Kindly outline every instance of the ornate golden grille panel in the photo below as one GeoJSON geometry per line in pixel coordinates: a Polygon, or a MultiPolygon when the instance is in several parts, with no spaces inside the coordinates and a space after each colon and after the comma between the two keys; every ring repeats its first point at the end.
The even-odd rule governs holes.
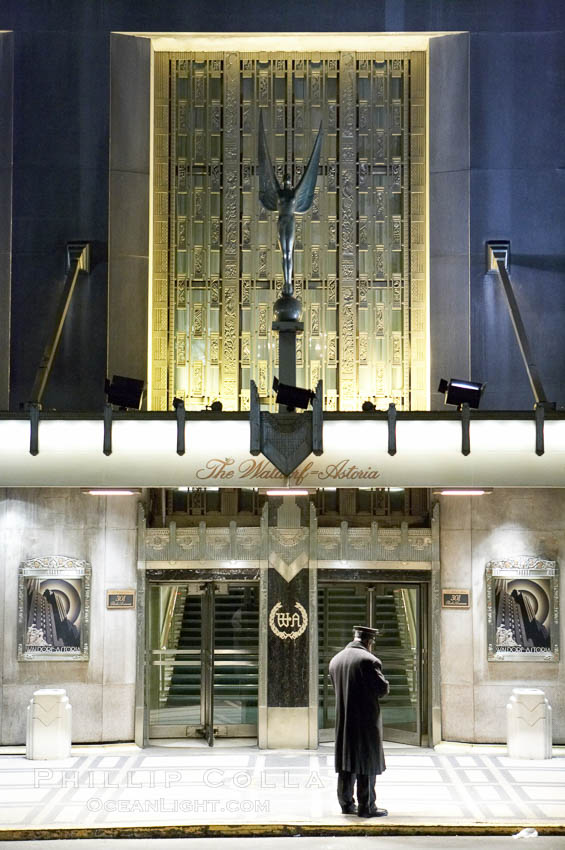
{"type": "Polygon", "coordinates": [[[258,201],[257,150],[259,108],[262,109],[274,167],[280,181],[288,169],[295,185],[307,162],[320,121],[324,129],[320,174],[311,211],[297,219],[295,251],[295,290],[303,305],[305,330],[297,342],[297,384],[310,387],[323,378],[326,409],[357,410],[367,398],[383,408],[393,400],[401,410],[427,408],[426,152],[425,53],[402,53],[254,54],[232,53],[157,53],[155,59],[153,269],[151,316],[151,406],[157,410],[170,408],[173,396],[184,398],[187,409],[197,409],[219,398],[226,410],[248,409],[250,379],[256,380],[264,404],[274,407],[269,388],[278,369],[277,339],[271,328],[273,302],[282,290],[282,265],[277,243],[276,215],[265,211],[258,201]]]}

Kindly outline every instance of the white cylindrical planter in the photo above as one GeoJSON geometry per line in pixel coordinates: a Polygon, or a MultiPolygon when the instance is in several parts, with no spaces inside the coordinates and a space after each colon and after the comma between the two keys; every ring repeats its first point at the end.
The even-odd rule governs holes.
{"type": "Polygon", "coordinates": [[[68,758],[71,753],[71,732],[72,710],[69,700],[64,689],[42,689],[34,692],[27,709],[26,758],[35,760],[60,759],[68,758]]]}
{"type": "Polygon", "coordinates": [[[512,758],[537,759],[550,759],[552,755],[552,744],[551,707],[543,691],[535,688],[514,688],[506,708],[507,714],[507,746],[508,756],[512,758]]]}

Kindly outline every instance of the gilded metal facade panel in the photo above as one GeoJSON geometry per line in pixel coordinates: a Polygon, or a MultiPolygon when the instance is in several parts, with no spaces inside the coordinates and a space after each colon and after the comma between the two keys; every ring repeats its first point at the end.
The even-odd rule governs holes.
{"type": "Polygon", "coordinates": [[[152,332],[150,342],[150,376],[151,392],[150,405],[152,410],[167,410],[167,372],[169,337],[167,320],[169,284],[168,275],[169,253],[169,114],[168,57],[163,54],[156,54],[155,59],[154,157],[153,172],[153,269],[151,314],[152,332]]]}
{"type": "Polygon", "coordinates": [[[319,177],[311,210],[297,218],[294,262],[295,292],[303,306],[305,331],[297,338],[297,384],[311,387],[317,378],[323,379],[326,409],[357,410],[367,398],[382,408],[393,400],[401,409],[427,407],[427,359],[428,297],[426,251],[426,118],[425,53],[201,53],[156,53],[155,68],[151,406],[166,410],[175,394],[196,410],[219,397],[226,409],[248,409],[251,378],[259,385],[262,404],[275,408],[270,388],[278,369],[278,338],[271,328],[272,304],[280,293],[283,279],[275,216],[268,214],[258,201],[257,154],[258,113],[261,109],[278,180],[289,170],[294,186],[302,175],[321,120],[324,134],[319,177]]]}
{"type": "Polygon", "coordinates": [[[240,87],[239,56],[233,52],[224,56],[224,120],[223,149],[223,231],[222,275],[223,281],[222,324],[222,366],[220,395],[225,408],[229,410],[238,409],[239,391],[239,269],[240,239],[239,235],[240,215],[240,87]]]}
{"type": "Polygon", "coordinates": [[[340,77],[339,92],[341,117],[339,139],[339,177],[340,181],[339,204],[339,337],[339,405],[341,410],[353,410],[358,407],[357,388],[358,363],[356,353],[357,317],[357,246],[356,231],[357,209],[357,82],[355,54],[343,52],[340,56],[340,77]]]}
{"type": "Polygon", "coordinates": [[[414,51],[410,56],[410,85],[411,97],[410,154],[411,172],[410,195],[410,218],[411,228],[410,251],[410,404],[410,409],[426,409],[428,404],[428,372],[427,365],[428,333],[428,296],[426,258],[426,73],[424,54],[414,51]]]}

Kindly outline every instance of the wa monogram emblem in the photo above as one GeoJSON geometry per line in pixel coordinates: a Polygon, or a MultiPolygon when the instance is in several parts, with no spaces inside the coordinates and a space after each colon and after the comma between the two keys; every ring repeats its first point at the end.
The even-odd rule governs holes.
{"type": "Polygon", "coordinates": [[[296,611],[292,613],[280,610],[282,607],[282,602],[277,602],[271,610],[269,618],[269,624],[271,629],[275,635],[284,640],[288,639],[295,640],[305,632],[308,624],[308,616],[306,610],[299,602],[295,602],[295,607],[296,611]]]}

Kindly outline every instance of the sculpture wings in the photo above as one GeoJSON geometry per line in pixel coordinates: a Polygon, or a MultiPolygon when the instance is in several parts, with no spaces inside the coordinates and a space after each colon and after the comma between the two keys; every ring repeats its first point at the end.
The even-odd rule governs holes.
{"type": "MultiPolygon", "coordinates": [[[[276,211],[282,188],[276,177],[268,149],[261,110],[260,112],[259,129],[259,177],[260,181],[259,192],[259,198],[264,207],[271,211],[276,211]]],[[[294,190],[294,197],[296,202],[295,211],[299,213],[307,212],[312,203],[317,178],[322,139],[322,125],[320,125],[315,143],[306,168],[298,184],[294,190]]]]}
{"type": "Polygon", "coordinates": [[[320,124],[315,143],[306,168],[295,190],[296,208],[296,212],[301,213],[306,212],[312,204],[317,178],[322,139],[322,124],[320,124]]]}
{"type": "Polygon", "coordinates": [[[258,151],[259,167],[259,198],[264,207],[268,210],[272,211],[276,211],[281,187],[275,175],[268,149],[262,115],[262,111],[260,111],[259,128],[259,147],[258,151]]]}

